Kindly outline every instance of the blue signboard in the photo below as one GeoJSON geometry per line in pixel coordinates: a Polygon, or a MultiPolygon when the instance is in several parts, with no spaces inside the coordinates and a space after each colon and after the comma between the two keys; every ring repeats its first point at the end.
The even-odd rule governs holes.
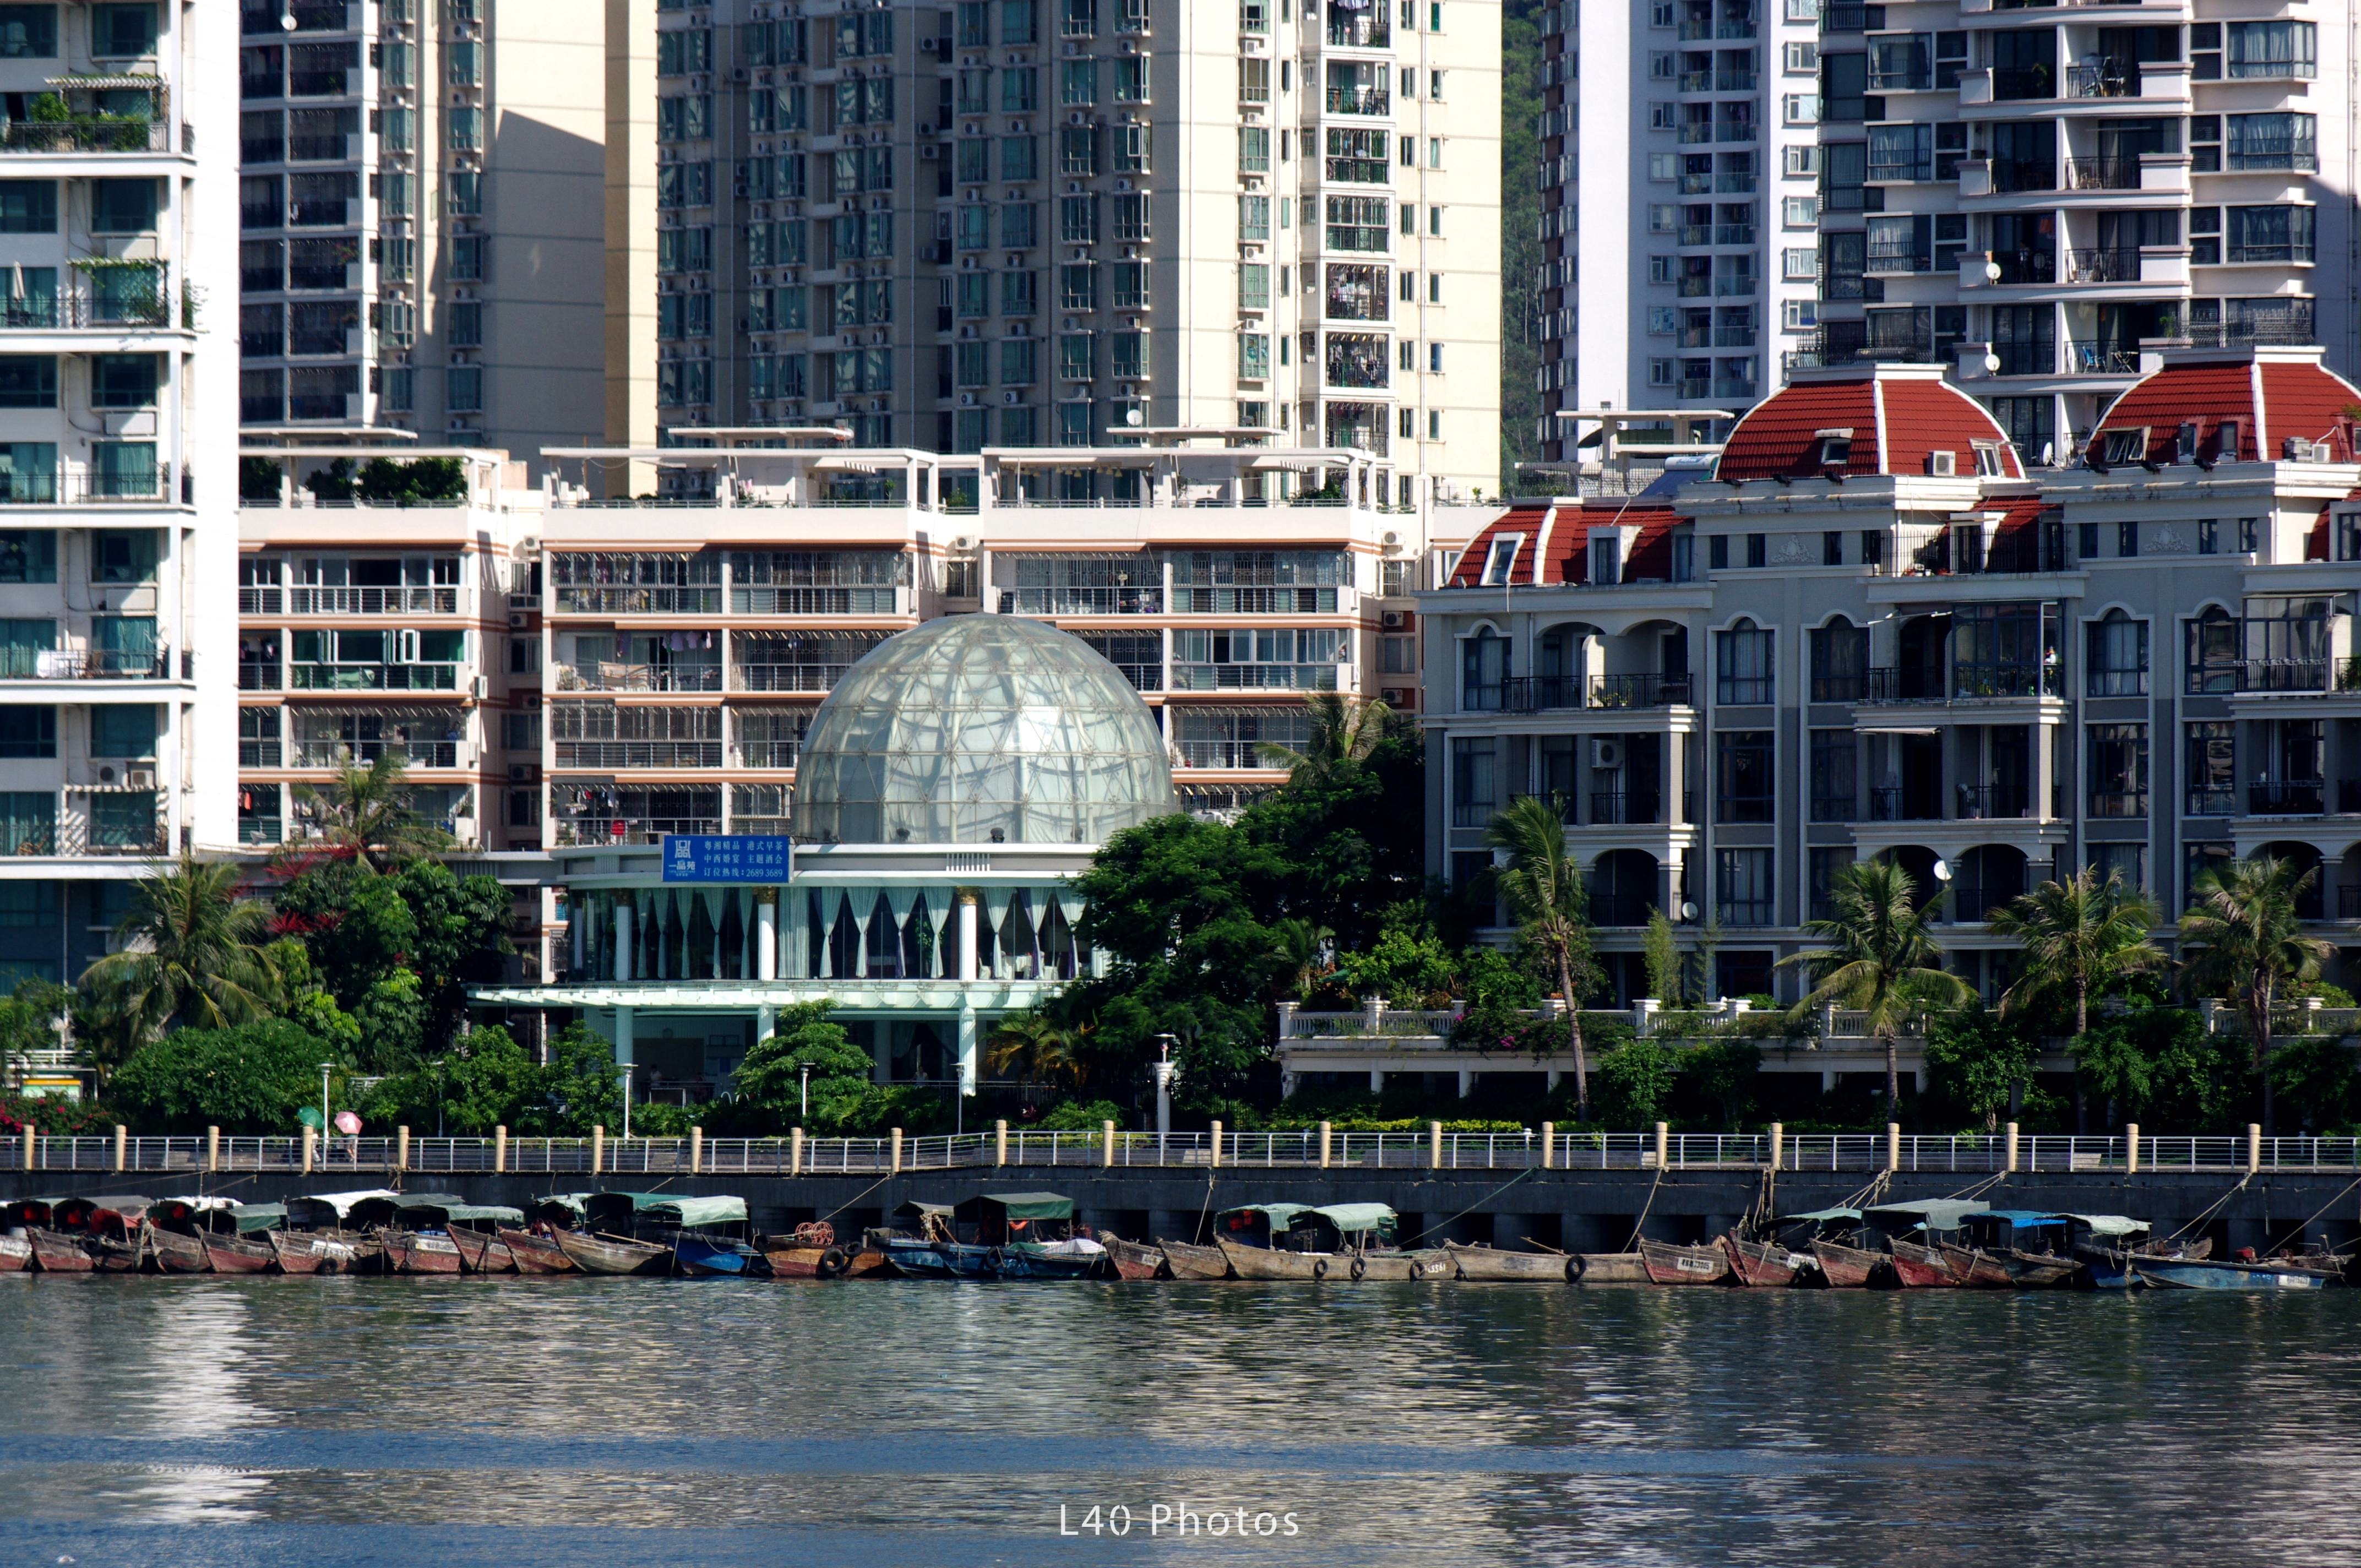
{"type": "Polygon", "coordinates": [[[662,839],[663,881],[668,883],[783,883],[790,878],[792,863],[792,839],[783,835],[667,835],[662,839]]]}

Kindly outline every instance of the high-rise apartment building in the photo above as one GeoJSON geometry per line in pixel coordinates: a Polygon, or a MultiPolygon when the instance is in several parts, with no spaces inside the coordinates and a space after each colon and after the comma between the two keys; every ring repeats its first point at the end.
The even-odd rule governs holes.
{"type": "Polygon", "coordinates": [[[180,850],[227,843],[236,773],[230,746],[233,449],[226,323],[236,298],[228,160],[232,38],[215,8],[175,0],[115,4],[20,4],[0,6],[0,987],[29,975],[70,981],[106,948],[133,881],[180,850]]]}
{"type": "Polygon", "coordinates": [[[1578,56],[1566,7],[1556,11],[1544,135],[1544,302],[1552,308],[1542,378],[1547,458],[1569,457],[1555,412],[1578,407],[1746,407],[1793,367],[1863,359],[1938,363],[1993,411],[2028,457],[2078,451],[2106,405],[2143,370],[2142,348],[2180,341],[2321,344],[2347,369],[2358,351],[2352,266],[2355,126],[2346,33],[2301,3],[2230,13],[2207,4],[2044,7],[1982,3],[1868,5],[1803,0],[1642,0],[1581,14],[1578,56]],[[1763,279],[1761,388],[1735,376],[1740,320],[1721,292],[1763,279]],[[1745,209],[1724,181],[1743,177],[1755,146],[1761,183],[1745,209]]]}
{"type": "MultiPolygon", "coordinates": [[[[1355,446],[1375,455],[1387,504],[1495,486],[1498,467],[1499,16],[1466,0],[1241,1],[1235,8],[1126,0],[962,0],[952,6],[728,1],[662,7],[657,39],[657,414],[666,427],[842,422],[862,444],[972,453],[993,446],[1090,447],[1126,429],[1254,427],[1304,445],[1355,446]]],[[[1082,496],[1118,478],[1084,464],[1054,482],[1082,496]]]]}
{"type": "Polygon", "coordinates": [[[541,446],[604,431],[604,232],[606,40],[598,18],[564,0],[246,0],[241,14],[241,420],[248,429],[407,429],[433,441],[537,453],[541,446]]]}

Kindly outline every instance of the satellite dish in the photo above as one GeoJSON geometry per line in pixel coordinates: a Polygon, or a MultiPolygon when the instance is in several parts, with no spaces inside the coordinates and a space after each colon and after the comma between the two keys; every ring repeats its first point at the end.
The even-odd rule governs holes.
{"type": "Polygon", "coordinates": [[[1140,426],[1145,422],[1142,411],[1136,406],[1126,411],[1126,421],[1127,425],[1135,427],[1140,426]]]}
{"type": "Polygon", "coordinates": [[[1987,375],[1996,375],[2000,371],[2002,363],[1999,356],[1988,351],[1983,357],[1983,367],[1987,375]]]}
{"type": "Polygon", "coordinates": [[[291,10],[286,10],[280,16],[279,24],[282,30],[291,33],[298,28],[298,21],[291,10]]]}
{"type": "Polygon", "coordinates": [[[1933,863],[1932,873],[1938,882],[1948,883],[1952,877],[1951,869],[1945,860],[1938,858],[1933,863]]]}
{"type": "Polygon", "coordinates": [[[1694,902],[1685,901],[1679,905],[1679,915],[1683,921],[1694,921],[1697,918],[1699,912],[1697,905],[1694,902]]]}

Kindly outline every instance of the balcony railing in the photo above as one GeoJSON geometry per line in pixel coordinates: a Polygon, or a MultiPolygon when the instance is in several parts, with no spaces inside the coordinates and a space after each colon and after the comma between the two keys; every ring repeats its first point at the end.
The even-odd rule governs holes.
{"type": "Polygon", "coordinates": [[[455,587],[295,587],[286,589],[286,612],[296,615],[456,613],[458,609],[458,589],[455,587]]]}
{"type": "Polygon", "coordinates": [[[1871,820],[1877,822],[1920,820],[1938,820],[1941,816],[1937,795],[1930,792],[1914,791],[1900,785],[1879,785],[1871,789],[1871,820]]]}
{"type": "Polygon", "coordinates": [[[1960,662],[1953,665],[1951,688],[1954,697],[1964,700],[2059,696],[2059,667],[2021,663],[1980,663],[1960,662]]]}
{"type": "MultiPolygon", "coordinates": [[[[1182,740],[1170,742],[1177,765],[1185,768],[1259,769],[1270,766],[1260,756],[1258,740],[1182,740]]],[[[1488,820],[1494,807],[1485,803],[1481,816],[1466,825],[1480,826],[1488,820]]]]}
{"type": "Polygon", "coordinates": [[[1815,702],[1852,703],[1863,701],[1870,687],[1867,672],[1850,674],[1816,674],[1811,677],[1810,700],[1815,702]]]}
{"type": "Polygon", "coordinates": [[[663,586],[591,586],[558,585],[555,594],[555,610],[563,614],[620,615],[626,614],[713,615],[720,613],[722,595],[719,586],[679,587],[663,586]]]}
{"type": "Polygon", "coordinates": [[[1991,252],[1991,259],[1999,270],[1998,283],[2006,286],[2048,284],[2057,281],[2058,258],[2054,249],[2025,249],[1991,252]]]}
{"type": "Polygon", "coordinates": [[[30,506],[79,505],[104,507],[109,506],[172,504],[180,498],[169,464],[153,469],[110,475],[78,469],[63,471],[36,469],[0,474],[0,505],[30,506]]]}
{"type": "Polygon", "coordinates": [[[2234,788],[2192,787],[2187,792],[2186,813],[2191,816],[2231,816],[2235,814],[2236,793],[2234,788]]]}
{"type": "Polygon", "coordinates": [[[2054,161],[2015,159],[1994,159],[1989,164],[1992,190],[2004,193],[2044,192],[2056,189],[2059,181],[2054,161]]]}
{"type": "Polygon", "coordinates": [[[460,766],[461,742],[456,740],[299,740],[287,744],[288,766],[302,768],[336,768],[371,765],[383,757],[402,761],[409,768],[452,769],[460,766]]]}
{"type": "Polygon", "coordinates": [[[279,662],[272,661],[240,661],[238,666],[238,689],[248,691],[273,691],[280,688],[282,677],[279,662]]]}
{"type": "Polygon", "coordinates": [[[556,667],[558,690],[644,692],[719,692],[723,687],[720,663],[649,664],[601,661],[585,664],[561,664],[556,667]]]}
{"type": "Polygon", "coordinates": [[[1752,899],[1723,898],[1717,901],[1720,923],[1726,927],[1759,927],[1771,926],[1773,921],[1773,901],[1768,898],[1752,899]]]}
{"type": "Polygon", "coordinates": [[[1325,90],[1324,104],[1328,113],[1341,115],[1386,115],[1390,113],[1390,95],[1382,88],[1346,88],[1330,87],[1325,90]]]}
{"type": "Polygon", "coordinates": [[[2323,658],[2279,658],[2276,659],[2253,659],[2238,662],[2238,690],[2245,692],[2320,692],[2328,689],[2329,661],[2323,658]]]}
{"type": "Polygon", "coordinates": [[[2146,790],[2133,791],[2094,789],[2089,795],[2089,815],[2095,818],[2136,819],[2144,817],[2148,814],[2149,797],[2146,790]]]}
{"type": "Polygon", "coordinates": [[[1687,674],[1598,674],[1587,677],[1543,676],[1512,676],[1497,685],[1469,691],[1467,707],[1472,711],[1503,711],[1522,713],[1584,708],[1627,709],[1688,705],[1691,699],[1691,682],[1687,674]]]}
{"type": "MultiPolygon", "coordinates": [[[[732,613],[763,615],[892,615],[901,613],[896,588],[890,586],[839,587],[782,587],[739,585],[729,590],[732,613]]],[[[711,592],[710,588],[681,591],[711,592]]]]}
{"type": "Polygon", "coordinates": [[[2141,278],[2140,252],[2136,248],[2091,248],[2079,247],[2069,250],[2068,282],[2086,284],[2136,282],[2141,278]]]}
{"type": "Polygon", "coordinates": [[[2070,98],[2116,98],[2137,97],[2140,93],[2140,75],[2136,65],[2104,62],[2096,64],[2075,64],[2067,66],[2063,72],[2064,90],[2060,96],[2070,98]]]}
{"type": "Polygon", "coordinates": [[[1589,796],[1590,823],[1601,826],[1630,826],[1653,824],[1660,820],[1662,810],[1662,793],[1655,790],[1592,791],[1589,796]]]}
{"type": "Polygon", "coordinates": [[[300,690],[456,690],[459,684],[457,663],[399,664],[310,663],[289,665],[290,689],[300,690]]]}
{"type": "Polygon", "coordinates": [[[2068,165],[2068,189],[2075,191],[2113,190],[2138,190],[2141,183],[2140,165],[2136,159],[2114,158],[2072,159],[2068,165]]]}
{"type": "Polygon", "coordinates": [[[0,126],[0,153],[159,153],[170,151],[170,126],[163,120],[98,115],[78,117],[54,122],[17,120],[0,126]]]}
{"type": "Polygon", "coordinates": [[[1691,679],[1687,674],[1597,674],[1589,677],[1588,706],[1597,708],[1632,708],[1686,706],[1691,702],[1691,679]]]}
{"type": "Polygon", "coordinates": [[[162,680],[171,678],[171,661],[169,652],[136,652],[87,648],[43,650],[14,646],[0,648],[0,679],[74,680],[162,680]]]}
{"type": "Polygon", "coordinates": [[[658,844],[665,835],[718,835],[723,830],[720,818],[631,817],[602,816],[579,819],[560,819],[555,825],[557,844],[567,847],[611,844],[658,844]]]}
{"type": "Polygon", "coordinates": [[[849,663],[741,663],[733,666],[738,689],[752,692],[828,693],[851,667],[849,663]]]}
{"type": "Polygon", "coordinates": [[[560,768],[606,771],[642,769],[719,769],[722,764],[722,742],[718,739],[708,740],[558,740],[555,745],[555,765],[560,768]]]}
{"type": "Polygon", "coordinates": [[[2134,376],[2139,373],[2139,357],[2136,350],[2087,340],[2069,340],[2067,345],[2069,372],[2082,375],[2134,376]]]}
{"type": "Polygon", "coordinates": [[[2027,792],[2021,783],[1987,783],[1975,784],[1962,784],[1957,786],[1959,817],[1962,819],[2018,819],[2027,816],[2027,792]]]}
{"type": "Polygon", "coordinates": [[[2324,808],[2324,782],[2319,779],[2254,781],[2248,784],[2248,809],[2251,816],[2321,815],[2324,808]]]}

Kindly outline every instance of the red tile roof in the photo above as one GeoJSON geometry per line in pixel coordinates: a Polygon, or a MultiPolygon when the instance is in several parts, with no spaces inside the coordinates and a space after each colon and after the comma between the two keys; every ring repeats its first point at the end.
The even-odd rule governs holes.
{"type": "Polygon", "coordinates": [[[1930,452],[1952,451],[1960,475],[1976,474],[1974,442],[2000,443],[2004,470],[2009,478],[2024,477],[2003,431],[1982,406],[1924,368],[1864,364],[1795,382],[1756,406],[1734,428],[1719,459],[1716,477],[1725,481],[1819,477],[1819,432],[1850,429],[1852,444],[1843,472],[1846,477],[1926,474],[1930,452]]]}
{"type": "Polygon", "coordinates": [[[1518,506],[1502,514],[1477,536],[1454,565],[1447,581],[1451,587],[1478,587],[1495,537],[1520,532],[1527,536],[1511,574],[1514,586],[1550,586],[1587,581],[1588,534],[1592,526],[1634,526],[1641,530],[1625,559],[1623,582],[1671,579],[1671,535],[1680,519],[1665,500],[1653,499],[1590,499],[1577,507],[1559,505],[1518,506]]]}
{"type": "Polygon", "coordinates": [[[2224,460],[2277,460],[2289,439],[2330,443],[2341,459],[2349,460],[2354,451],[2352,408],[2361,407],[2361,389],[2322,367],[2319,349],[2261,349],[2246,348],[2171,354],[2165,366],[2125,390],[2103,416],[2094,433],[2147,426],[2148,461],[2172,461],[2181,424],[2194,424],[2198,452],[2212,461],[2224,421],[2237,421],[2237,451],[2220,455],[2224,460]]]}
{"type": "Polygon", "coordinates": [[[1514,506],[1479,532],[1454,565],[1446,585],[1455,587],[1478,587],[1495,538],[1502,534],[1523,533],[1526,541],[1520,550],[1510,574],[1513,584],[1525,587],[1534,583],[1534,564],[1546,547],[1544,534],[1554,508],[1546,503],[1514,506]]]}

